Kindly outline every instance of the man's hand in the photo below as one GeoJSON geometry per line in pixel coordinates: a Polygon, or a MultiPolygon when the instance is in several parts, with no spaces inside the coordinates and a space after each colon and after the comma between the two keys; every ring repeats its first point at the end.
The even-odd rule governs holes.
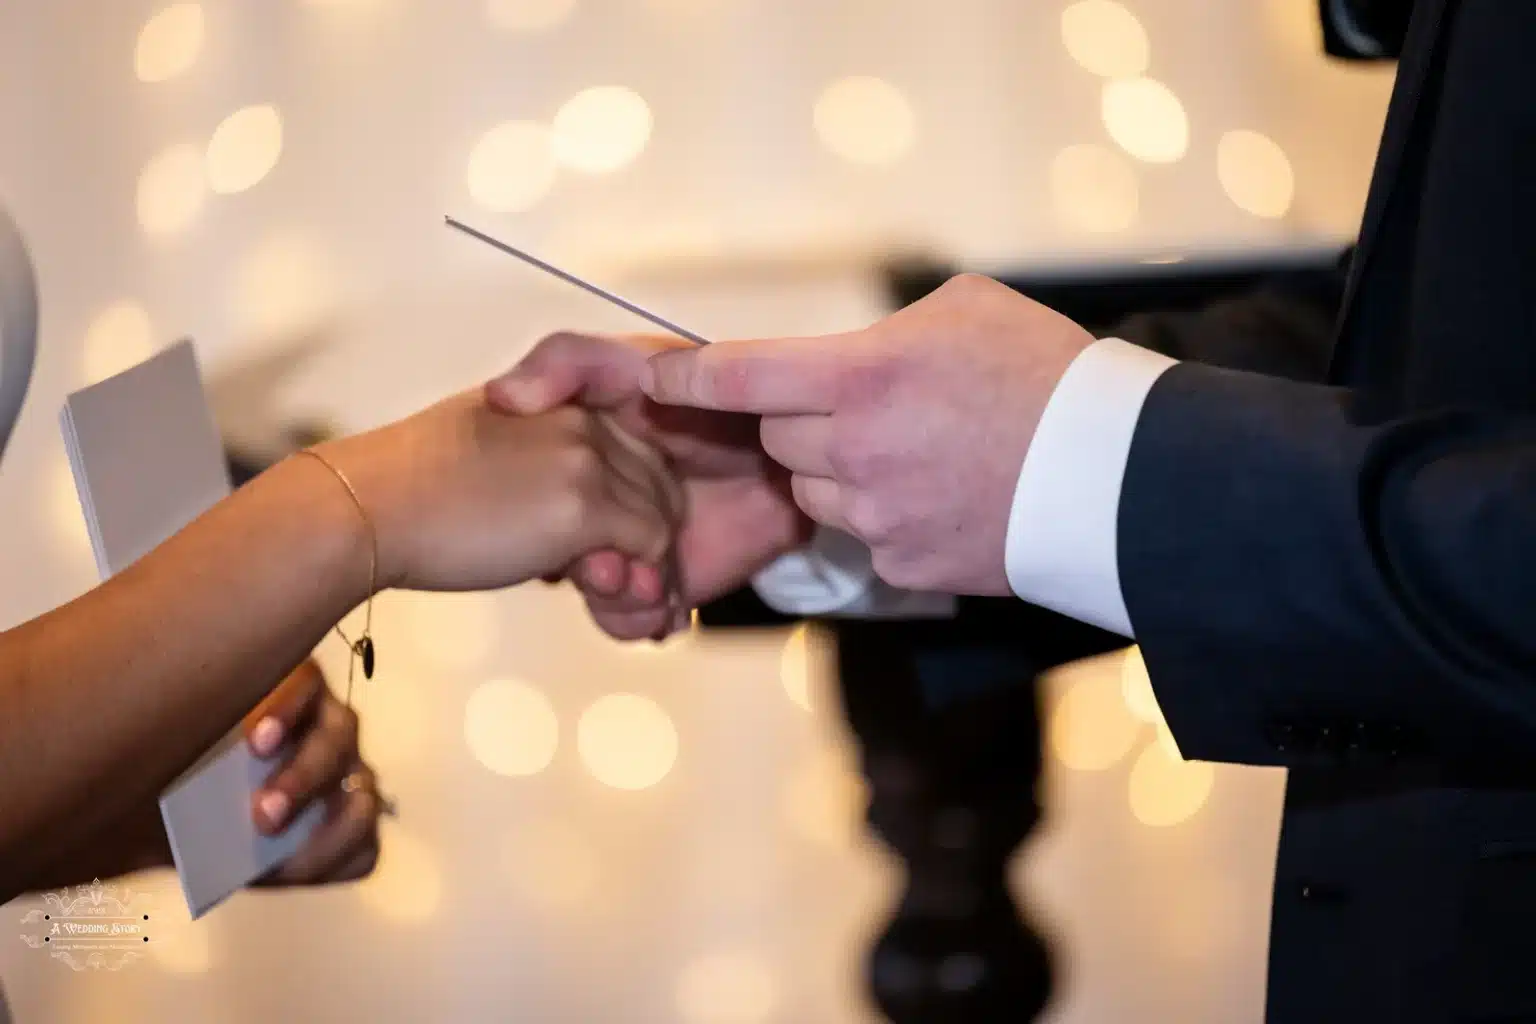
{"type": "Polygon", "coordinates": [[[1010,511],[1021,468],[1046,404],[1071,362],[1095,339],[1068,319],[990,279],[967,275],[953,279],[931,295],[863,331],[821,338],[738,342],[656,354],[643,378],[644,391],[655,401],[674,406],[762,415],[762,448],[793,475],[793,498],[813,520],[858,536],[872,549],[874,570],[890,585],[909,589],[983,595],[1009,594],[1004,552],[1010,511]]]}
{"type": "MultiPolygon", "coordinates": [[[[619,428],[664,452],[683,485],[687,508],[686,524],[677,541],[676,559],[681,597],[689,608],[743,585],[759,568],[808,539],[810,525],[789,496],[789,475],[763,454],[756,417],[658,406],[642,395],[638,382],[649,355],[692,344],[663,338],[607,338],[565,333],[545,338],[515,369],[487,384],[486,394],[491,406],[516,415],[535,415],[569,402],[604,411],[619,428]]],[[[598,552],[581,560],[567,572],[584,593],[597,624],[619,639],[661,638],[684,624],[666,602],[662,579],[654,568],[636,565],[614,552],[598,552]]]]}
{"type": "Polygon", "coordinates": [[[293,750],[253,799],[253,813],[259,829],[272,835],[281,832],[313,801],[325,801],[327,817],[290,859],[257,884],[271,886],[297,886],[336,883],[364,878],[373,871],[379,854],[378,821],[383,805],[372,770],[363,762],[358,746],[357,715],[331,694],[318,667],[308,660],[292,674],[246,719],[248,742],[257,757],[270,757],[289,741],[293,750]]]}

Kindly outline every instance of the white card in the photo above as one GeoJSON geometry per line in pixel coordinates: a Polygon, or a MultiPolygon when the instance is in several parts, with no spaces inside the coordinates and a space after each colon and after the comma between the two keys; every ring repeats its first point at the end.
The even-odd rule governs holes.
{"type": "MultiPolygon", "coordinates": [[[[104,579],[124,569],[231,492],[221,440],[208,404],[192,343],[183,341],[136,367],[69,396],[61,415],[64,437],[99,570],[104,579]]],[[[252,820],[252,796],[284,752],[267,762],[254,756],[237,727],[161,794],[160,808],[184,894],[194,919],[296,853],[325,814],[323,805],[314,803],[277,837],[262,836],[252,820]]]]}

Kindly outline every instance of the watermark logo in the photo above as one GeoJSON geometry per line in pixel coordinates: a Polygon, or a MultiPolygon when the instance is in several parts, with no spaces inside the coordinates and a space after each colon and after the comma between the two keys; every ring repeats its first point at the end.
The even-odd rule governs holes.
{"type": "Polygon", "coordinates": [[[19,936],[27,946],[42,951],[76,971],[118,971],[144,957],[150,940],[152,898],[146,893],[116,884],[104,884],[98,879],[90,883],[43,894],[41,906],[30,909],[20,920],[27,929],[19,936]]]}

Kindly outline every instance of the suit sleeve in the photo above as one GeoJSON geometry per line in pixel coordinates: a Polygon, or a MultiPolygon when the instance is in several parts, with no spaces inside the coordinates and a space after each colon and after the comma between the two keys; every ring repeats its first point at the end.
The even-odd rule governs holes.
{"type": "Polygon", "coordinates": [[[1127,609],[1165,715],[1185,756],[1198,759],[1281,765],[1346,760],[1499,767],[1536,762],[1536,442],[1536,417],[1457,412],[1393,419],[1352,392],[1184,363],[1161,375],[1144,402],[1126,465],[1117,520],[1120,582],[1127,609]]]}

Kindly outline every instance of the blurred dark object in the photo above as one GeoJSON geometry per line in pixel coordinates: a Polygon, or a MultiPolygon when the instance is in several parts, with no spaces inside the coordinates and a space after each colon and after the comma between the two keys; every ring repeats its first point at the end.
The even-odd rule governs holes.
{"type": "MultiPolygon", "coordinates": [[[[837,620],[839,691],[871,795],[867,818],[871,829],[902,859],[907,885],[882,933],[872,938],[866,976],[872,1001],[893,1024],[963,1024],[1035,1020],[1053,996],[1051,944],[1021,912],[1008,887],[1008,865],[1041,816],[1036,791],[1041,765],[1042,732],[1035,679],[1055,665],[1126,646],[1123,639],[1052,613],[1004,599],[962,599],[955,619],[914,622],[890,620],[837,620]]],[[[1012,272],[994,276],[1101,334],[1124,329],[1128,317],[1155,325],[1148,313],[1189,314],[1240,296],[1259,297],[1292,316],[1333,321],[1342,297],[1341,259],[1337,249],[1299,254],[1012,272]]],[[[957,267],[936,262],[907,262],[888,268],[887,283],[893,308],[917,301],[955,274],[957,267]]],[[[746,589],[700,610],[704,628],[781,625],[788,622],[746,589]]]]}
{"type": "Polygon", "coordinates": [[[301,449],[320,443],[337,435],[338,430],[325,424],[300,424],[283,432],[283,446],[276,450],[264,445],[259,451],[247,446],[225,439],[225,454],[233,487],[237,488],[245,484],[285,456],[301,449]]]}
{"type": "Polygon", "coordinates": [[[1395,60],[1400,56],[1415,0],[1319,0],[1325,51],[1329,56],[1346,60],[1395,60]]]}

